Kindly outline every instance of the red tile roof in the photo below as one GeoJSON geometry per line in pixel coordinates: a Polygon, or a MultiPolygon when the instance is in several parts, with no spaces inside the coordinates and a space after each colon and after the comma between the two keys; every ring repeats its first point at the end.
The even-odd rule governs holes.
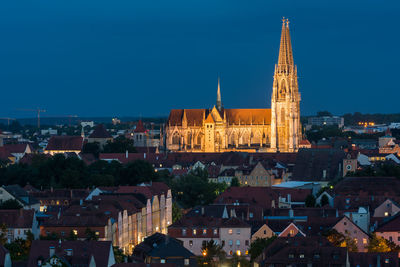
{"type": "Polygon", "coordinates": [[[400,213],[398,213],[392,217],[386,222],[376,229],[376,232],[400,232],[400,213]]]}
{"type": "Polygon", "coordinates": [[[25,152],[28,146],[32,152],[33,149],[32,146],[30,144],[24,143],[20,143],[18,144],[5,144],[4,146],[7,151],[11,153],[25,153],[25,152]]]}
{"type": "Polygon", "coordinates": [[[68,150],[77,151],[81,151],[83,144],[83,137],[79,136],[52,136],[49,141],[47,146],[45,150],[50,151],[55,150],[59,150],[63,151],[68,150]]]}
{"type": "Polygon", "coordinates": [[[145,127],[144,126],[142,121],[140,120],[139,120],[134,131],[136,133],[145,133],[146,131],[145,127]]]}
{"type": "Polygon", "coordinates": [[[93,256],[97,267],[107,267],[109,260],[111,248],[111,241],[61,241],[63,242],[46,240],[34,240],[31,247],[27,267],[38,267],[38,259],[48,260],[50,256],[50,247],[55,247],[55,255],[68,261],[71,266],[88,266],[91,258],[93,256]],[[67,256],[67,249],[72,249],[72,256],[67,256]]]}
{"type": "Polygon", "coordinates": [[[111,134],[107,131],[103,124],[98,124],[95,128],[93,132],[90,134],[88,138],[101,138],[105,139],[112,138],[111,134]]]}
{"type": "Polygon", "coordinates": [[[8,228],[32,228],[34,216],[34,211],[32,210],[27,210],[21,209],[19,210],[0,210],[0,225],[4,223],[7,227],[8,228]]]}

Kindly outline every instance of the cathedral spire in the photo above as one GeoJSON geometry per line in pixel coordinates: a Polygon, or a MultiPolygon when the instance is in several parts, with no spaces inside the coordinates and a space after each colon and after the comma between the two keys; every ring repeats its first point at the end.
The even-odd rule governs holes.
{"type": "Polygon", "coordinates": [[[280,48],[278,60],[278,67],[279,71],[290,71],[294,66],[293,55],[291,41],[289,27],[289,20],[283,17],[282,22],[282,30],[281,35],[280,48]]]}
{"type": "Polygon", "coordinates": [[[220,78],[218,75],[218,81],[217,96],[216,106],[219,111],[223,110],[222,109],[222,102],[221,98],[220,85],[220,78]]]}

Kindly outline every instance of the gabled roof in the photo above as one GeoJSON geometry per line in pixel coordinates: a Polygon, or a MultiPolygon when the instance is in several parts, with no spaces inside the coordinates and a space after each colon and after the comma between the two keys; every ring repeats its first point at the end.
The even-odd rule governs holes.
{"type": "Polygon", "coordinates": [[[143,260],[148,256],[164,258],[189,258],[194,257],[194,254],[192,253],[183,246],[183,242],[179,240],[169,236],[160,233],[156,233],[144,239],[144,241],[136,246],[135,246],[134,250],[132,254],[133,256],[143,260]]]}
{"type": "Polygon", "coordinates": [[[28,147],[29,147],[31,151],[33,150],[31,145],[26,143],[21,143],[17,144],[5,144],[4,146],[6,150],[10,153],[25,153],[28,147]]]}
{"type": "Polygon", "coordinates": [[[93,132],[90,134],[88,138],[103,138],[105,139],[112,138],[111,134],[107,131],[103,124],[98,124],[95,128],[93,132]]]}
{"type": "Polygon", "coordinates": [[[84,138],[80,136],[52,136],[49,141],[47,146],[45,150],[49,151],[56,150],[61,150],[61,151],[65,150],[80,151],[82,150],[84,138]]]}
{"type": "Polygon", "coordinates": [[[93,256],[97,267],[107,267],[109,262],[111,247],[111,241],[64,241],[34,240],[31,247],[27,267],[37,267],[39,258],[40,259],[46,260],[50,258],[50,247],[54,247],[56,256],[66,260],[71,266],[88,266],[91,258],[93,256]],[[72,250],[72,256],[67,256],[67,251],[68,249],[72,250]]]}
{"type": "Polygon", "coordinates": [[[375,230],[375,232],[400,232],[400,212],[399,212],[388,220],[388,221],[384,223],[375,230]]]}
{"type": "Polygon", "coordinates": [[[27,210],[22,209],[18,210],[0,210],[0,225],[4,223],[7,227],[8,228],[32,228],[34,216],[34,210],[27,210]]]}

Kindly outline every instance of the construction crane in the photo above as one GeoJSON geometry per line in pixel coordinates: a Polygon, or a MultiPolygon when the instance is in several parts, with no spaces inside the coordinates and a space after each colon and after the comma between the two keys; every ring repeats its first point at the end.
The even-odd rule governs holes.
{"type": "Polygon", "coordinates": [[[42,113],[46,112],[46,110],[39,108],[35,108],[37,109],[19,109],[17,110],[24,111],[35,111],[37,114],[37,126],[39,130],[40,128],[40,113],[42,113]]]}
{"type": "Polygon", "coordinates": [[[11,125],[10,124],[10,120],[16,120],[16,118],[2,117],[1,116],[0,120],[7,120],[7,126],[11,125]]]}

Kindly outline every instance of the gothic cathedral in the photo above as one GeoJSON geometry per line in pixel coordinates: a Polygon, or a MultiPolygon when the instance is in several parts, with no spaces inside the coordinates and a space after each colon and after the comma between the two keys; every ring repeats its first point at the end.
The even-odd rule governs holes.
{"type": "Polygon", "coordinates": [[[167,150],[185,152],[225,152],[229,151],[268,152],[297,152],[301,136],[300,113],[300,94],[298,89],[297,68],[294,63],[289,28],[289,23],[288,19],[283,19],[278,64],[275,65],[275,69],[271,102],[271,109],[227,109],[223,107],[221,95],[220,82],[218,78],[217,98],[216,105],[211,109],[177,109],[171,110],[165,129],[165,145],[167,150]]]}

